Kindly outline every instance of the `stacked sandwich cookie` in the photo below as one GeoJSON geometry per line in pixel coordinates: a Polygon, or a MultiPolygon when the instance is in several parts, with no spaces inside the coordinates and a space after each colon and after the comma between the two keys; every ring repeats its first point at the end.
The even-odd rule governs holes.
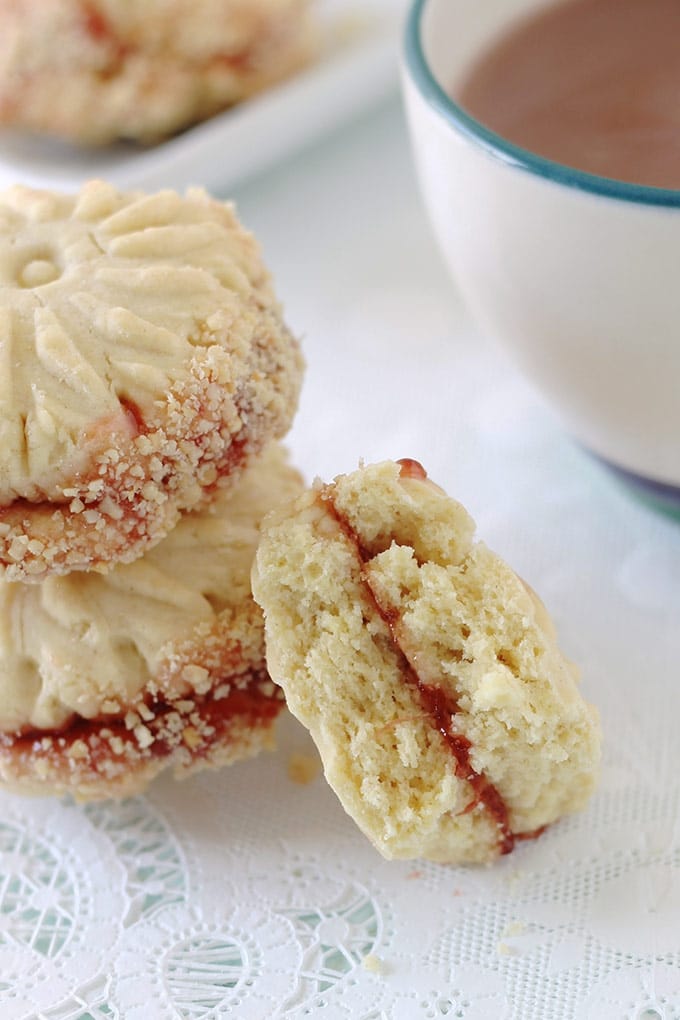
{"type": "Polygon", "coordinates": [[[253,753],[270,741],[272,724],[284,701],[266,673],[261,617],[250,593],[249,576],[262,518],[279,500],[294,497],[302,484],[276,441],[290,428],[303,372],[299,346],[284,324],[255,240],[239,225],[231,208],[198,191],[124,194],[95,181],[73,197],[15,187],[0,198],[0,778],[19,789],[100,797],[135,792],[165,766],[185,772],[203,764],[222,764],[253,753]]]}

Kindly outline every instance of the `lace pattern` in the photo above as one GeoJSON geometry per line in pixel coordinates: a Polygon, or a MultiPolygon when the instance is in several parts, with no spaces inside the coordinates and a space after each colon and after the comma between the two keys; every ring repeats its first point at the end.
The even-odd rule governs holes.
{"type": "Polygon", "coordinates": [[[383,862],[344,815],[320,776],[302,787],[289,779],[285,764],[292,753],[313,753],[306,736],[292,720],[285,720],[280,751],[222,773],[204,775],[180,784],[161,780],[147,797],[116,804],[78,806],[66,800],[49,803],[3,795],[0,829],[0,998],[3,1020],[147,1020],[151,1018],[275,1020],[437,1020],[444,1017],[480,1020],[565,1020],[569,1018],[664,1020],[680,1019],[680,947],[677,936],[680,901],[676,880],[680,846],[664,798],[622,796],[619,770],[611,767],[594,811],[566,820],[491,868],[455,869],[426,862],[383,862]]]}

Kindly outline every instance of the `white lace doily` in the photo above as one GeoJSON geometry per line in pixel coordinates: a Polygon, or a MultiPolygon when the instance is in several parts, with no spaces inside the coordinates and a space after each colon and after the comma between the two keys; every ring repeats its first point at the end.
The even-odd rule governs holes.
{"type": "Polygon", "coordinates": [[[678,842],[673,821],[679,810],[678,795],[654,793],[652,782],[634,784],[638,748],[610,757],[604,784],[591,811],[562,823],[492,868],[465,871],[422,862],[384,863],[354,829],[319,775],[306,786],[290,780],[287,765],[296,753],[313,754],[305,734],[289,719],[282,727],[279,753],[180,785],[161,780],[147,796],[118,805],[79,807],[69,802],[42,803],[4,796],[1,803],[0,998],[2,1020],[34,1017],[67,1020],[234,1017],[240,1020],[317,1017],[321,1020],[426,1020],[438,1018],[581,1020],[680,1018],[678,842]]]}
{"type": "Polygon", "coordinates": [[[396,104],[250,186],[238,196],[241,216],[260,236],[294,327],[304,333],[309,370],[301,408],[289,445],[303,470],[326,478],[355,466],[359,458],[415,457],[474,513],[481,536],[536,587],[553,613],[566,652],[582,665],[584,694],[600,707],[605,738],[603,779],[588,811],[558,824],[490,869],[456,869],[419,862],[383,862],[348,819],[320,775],[304,786],[288,777],[292,755],[311,753],[306,736],[292,720],[284,721],[278,753],[179,784],[163,779],[144,797],[124,803],[87,807],[0,795],[0,1017],[4,1020],[303,1020],[678,1020],[680,1016],[680,627],[680,527],[635,504],[573,445],[503,356],[483,342],[457,302],[431,240],[413,179],[401,115],[396,104]]]}

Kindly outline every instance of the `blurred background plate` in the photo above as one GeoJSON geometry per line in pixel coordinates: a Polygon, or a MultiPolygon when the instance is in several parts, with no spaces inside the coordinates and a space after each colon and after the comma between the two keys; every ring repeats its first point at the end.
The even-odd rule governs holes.
{"type": "Polygon", "coordinates": [[[54,140],[6,132],[0,133],[0,188],[17,182],[34,186],[75,191],[85,179],[103,177],[123,188],[181,188],[198,183],[218,193],[249,177],[378,104],[396,88],[400,29],[405,8],[404,0],[318,0],[323,46],[316,62],[286,82],[155,147],[141,148],[129,144],[82,150],[54,140]]]}

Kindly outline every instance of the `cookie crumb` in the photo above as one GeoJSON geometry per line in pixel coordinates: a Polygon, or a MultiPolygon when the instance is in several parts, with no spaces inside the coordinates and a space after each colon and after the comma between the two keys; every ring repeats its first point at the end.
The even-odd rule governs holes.
{"type": "Polygon", "coordinates": [[[154,737],[149,728],[140,723],[139,725],[135,726],[133,731],[140,748],[145,749],[151,746],[154,741],[154,737]]]}
{"type": "Polygon", "coordinates": [[[371,953],[362,958],[362,967],[370,973],[377,974],[385,974],[385,965],[382,959],[376,955],[371,953]]]}
{"type": "Polygon", "coordinates": [[[319,759],[310,755],[297,752],[290,755],[288,762],[288,776],[290,780],[300,785],[308,785],[316,778],[320,770],[320,764],[319,759]]]}
{"type": "Polygon", "coordinates": [[[182,733],[182,738],[185,744],[192,750],[194,750],[200,746],[203,741],[199,731],[193,726],[186,726],[182,733]]]}
{"type": "Polygon", "coordinates": [[[68,751],[68,756],[73,759],[83,759],[87,758],[89,754],[87,746],[83,740],[75,740],[68,751]]]}

